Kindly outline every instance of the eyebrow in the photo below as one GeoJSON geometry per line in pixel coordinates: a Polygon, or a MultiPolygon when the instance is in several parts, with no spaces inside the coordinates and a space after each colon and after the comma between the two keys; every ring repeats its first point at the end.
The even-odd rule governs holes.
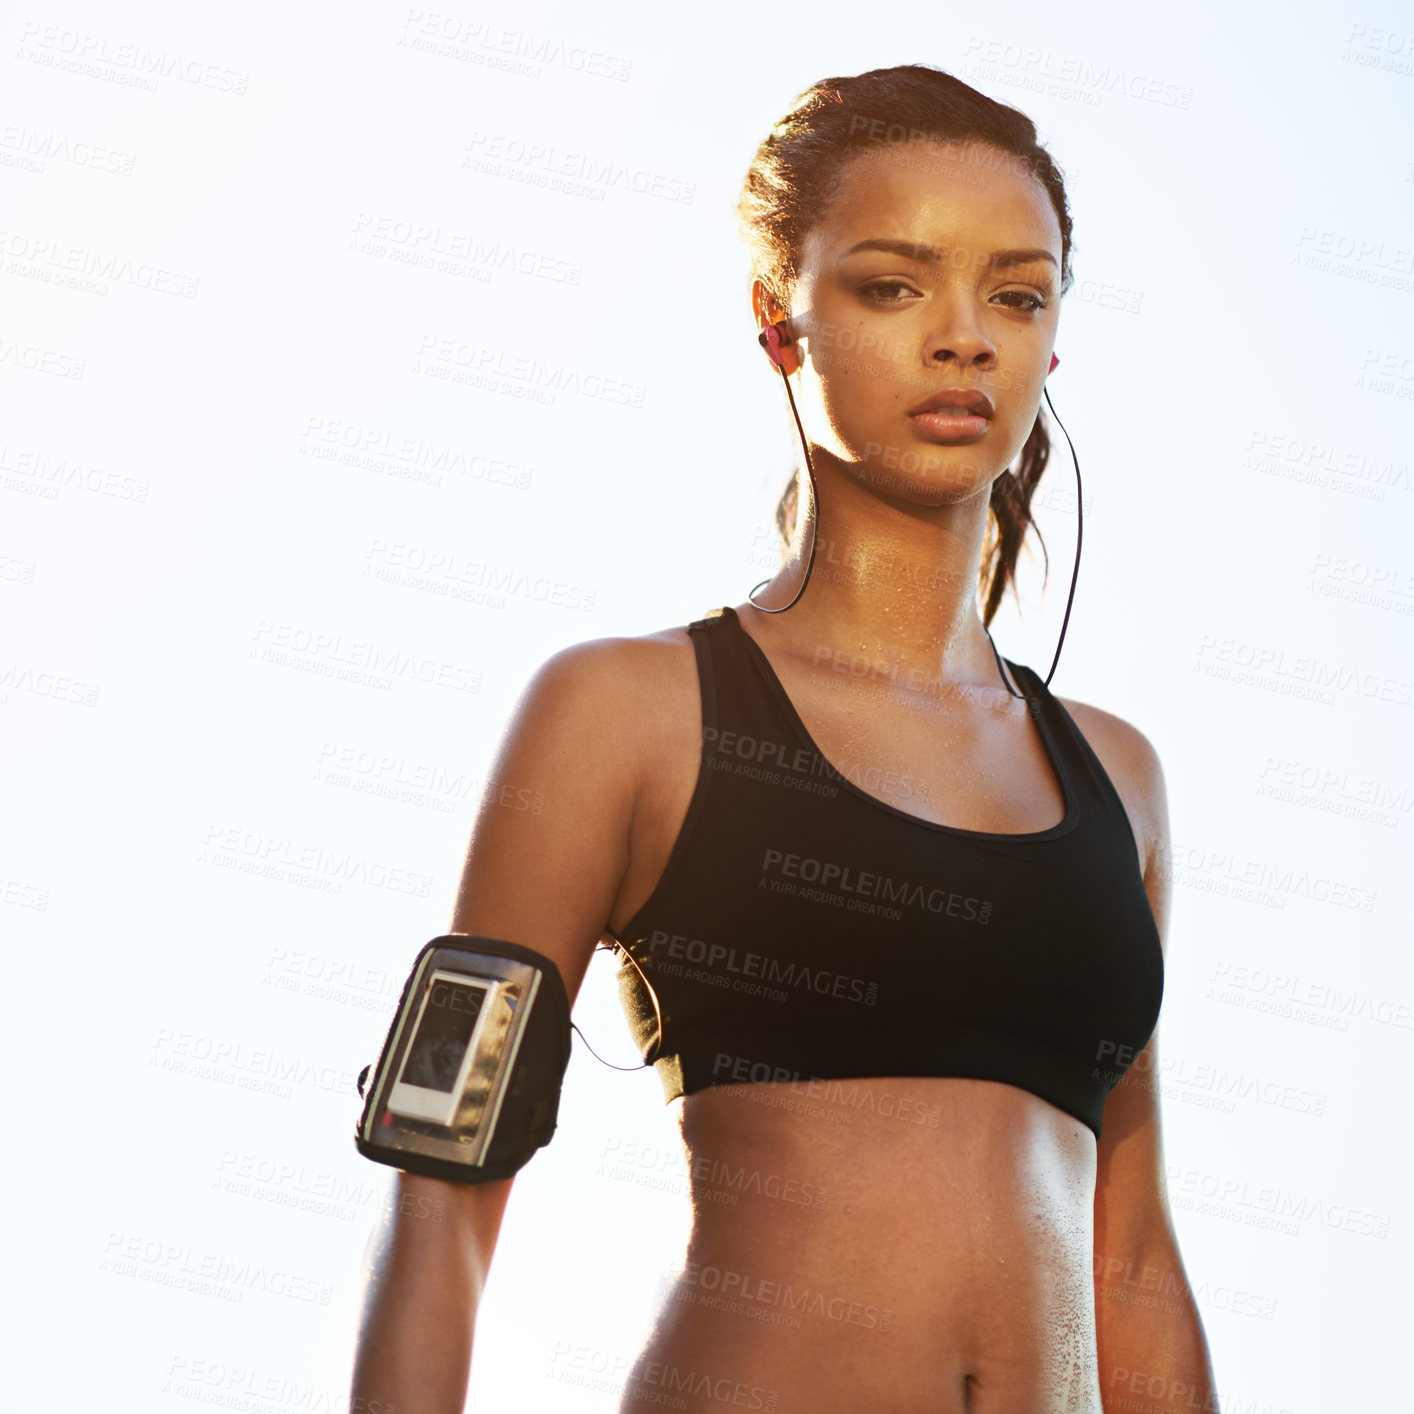
{"type": "MultiPolygon", "coordinates": [[[[841,259],[863,250],[878,250],[926,263],[941,263],[946,257],[946,251],[941,248],[919,243],[888,239],[871,239],[857,243],[844,252],[841,259]]],[[[995,252],[988,263],[991,268],[1002,268],[1044,260],[1056,266],[1055,257],[1047,250],[1040,248],[1026,248],[995,252]]]]}

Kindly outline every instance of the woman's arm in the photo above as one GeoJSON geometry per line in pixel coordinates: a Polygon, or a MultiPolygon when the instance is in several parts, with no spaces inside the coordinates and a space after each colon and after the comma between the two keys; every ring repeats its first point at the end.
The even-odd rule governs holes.
{"type": "Polygon", "coordinates": [[[461,1414],[469,1380],[474,1321],[513,1178],[483,1185],[460,1185],[399,1171],[390,1212],[371,1239],[362,1315],[357,1344],[349,1411],[359,1414],[461,1414]]]}
{"type": "MultiPolygon", "coordinates": [[[[1094,1265],[1096,1322],[1103,1409],[1138,1414],[1218,1410],[1214,1377],[1202,1322],[1191,1292],[1173,1228],[1167,1197],[1159,1109],[1159,1068],[1156,1033],[1110,1094],[1104,1108],[1097,1158],[1094,1265]]],[[[1147,845],[1144,884],[1164,948],[1170,901],[1169,840],[1166,795],[1161,765],[1150,743],[1132,727],[1126,727],[1122,755],[1139,801],[1147,845]]]]}
{"type": "Polygon", "coordinates": [[[1211,1413],[1218,1410],[1214,1376],[1204,1331],[1173,1230],[1166,1193],[1158,1109],[1156,1039],[1152,1039],[1136,1063],[1114,1089],[1105,1105],[1099,1149],[1095,1210],[1095,1304],[1102,1404],[1105,1410],[1125,1410],[1126,1414],[1211,1413]]]}
{"type": "MultiPolygon", "coordinates": [[[[519,943],[552,957],[560,969],[571,1006],[608,919],[629,861],[629,842],[638,787],[633,671],[645,657],[633,640],[603,640],[567,648],[546,662],[522,696],[481,798],[449,931],[519,943]]],[[[351,1390],[350,1414],[460,1414],[468,1387],[474,1323],[513,1179],[468,1186],[398,1171],[392,1211],[372,1240],[351,1390]]]]}

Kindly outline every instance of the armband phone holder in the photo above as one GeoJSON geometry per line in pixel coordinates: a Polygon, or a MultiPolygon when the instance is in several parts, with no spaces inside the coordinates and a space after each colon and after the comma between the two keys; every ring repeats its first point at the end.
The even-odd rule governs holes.
{"type": "Polygon", "coordinates": [[[365,1103],[355,1133],[356,1148],[367,1158],[415,1173],[462,1183],[483,1183],[510,1177],[550,1140],[556,1127],[559,1097],[570,1052],[569,1006],[563,980],[553,959],[521,945],[473,935],[451,934],[436,937],[423,947],[406,982],[376,1065],[361,1071],[357,1085],[365,1103]]]}

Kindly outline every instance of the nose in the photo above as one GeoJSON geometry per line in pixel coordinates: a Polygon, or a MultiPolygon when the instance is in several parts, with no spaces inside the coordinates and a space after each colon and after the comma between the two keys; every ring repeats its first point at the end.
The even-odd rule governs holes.
{"type": "Polygon", "coordinates": [[[959,281],[948,281],[939,287],[930,304],[930,322],[922,352],[925,365],[933,366],[954,360],[961,369],[986,369],[995,362],[998,351],[988,335],[976,292],[959,281]]]}

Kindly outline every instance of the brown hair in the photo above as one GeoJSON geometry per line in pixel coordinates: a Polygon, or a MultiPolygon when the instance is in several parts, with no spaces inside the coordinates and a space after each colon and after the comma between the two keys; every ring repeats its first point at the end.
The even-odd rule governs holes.
{"type": "MultiPolygon", "coordinates": [[[[1070,287],[1071,220],[1061,171],[1038,141],[1035,125],[1022,112],[989,98],[948,73],[927,65],[906,65],[820,81],[802,93],[758,149],[745,178],[736,211],[751,258],[752,271],[785,308],[796,283],[804,240],[836,193],[844,167],[857,154],[922,138],[955,144],[977,140],[1013,157],[1043,184],[1054,206],[1062,237],[1061,295],[1070,287]]],[[[1007,585],[1013,585],[1016,562],[1027,531],[1034,527],[1029,503],[1050,455],[1050,439],[1040,411],[1021,452],[1019,472],[1003,471],[991,488],[988,534],[979,570],[984,624],[990,624],[1007,585]]],[[[776,525],[786,546],[795,524],[797,480],[793,473],[777,506],[776,525]]]]}

